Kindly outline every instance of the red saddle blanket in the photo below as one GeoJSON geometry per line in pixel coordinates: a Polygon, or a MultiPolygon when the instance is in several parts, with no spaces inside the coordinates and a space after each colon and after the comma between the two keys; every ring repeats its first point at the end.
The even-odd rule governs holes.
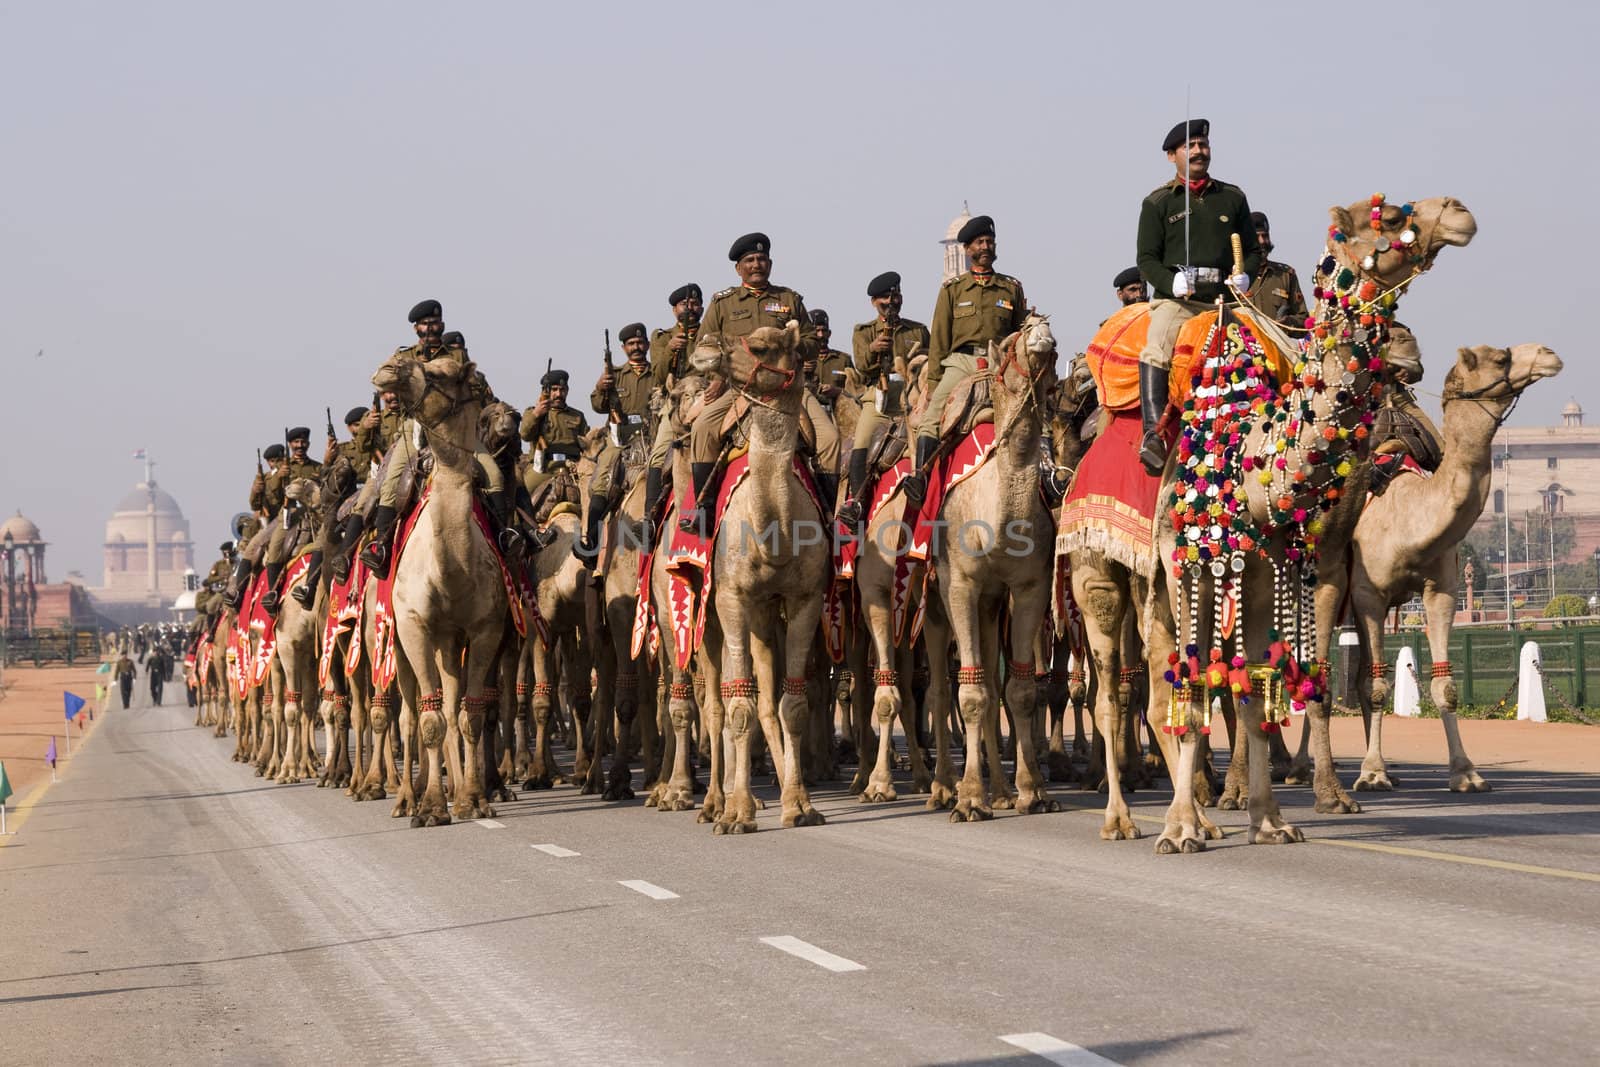
{"type": "MultiPolygon", "coordinates": [[[[377,582],[374,611],[374,647],[371,651],[371,675],[375,693],[383,693],[393,682],[397,673],[395,621],[393,602],[393,587],[404,549],[431,495],[431,483],[420,495],[414,506],[396,530],[388,575],[377,582]]],[[[540,638],[549,644],[548,628],[539,616],[526,575],[515,576],[498,547],[482,502],[474,497],[472,504],[472,518],[499,566],[510,614],[519,636],[527,636],[527,614],[532,613],[540,638]]]]}
{"type": "Polygon", "coordinates": [[[930,475],[922,507],[914,522],[908,554],[912,560],[926,561],[931,552],[944,497],[949,490],[974,474],[988,458],[994,440],[995,428],[992,422],[978,424],[954,447],[938,460],[930,475]]]}
{"type": "Polygon", "coordinates": [[[1151,574],[1157,559],[1153,532],[1162,478],[1148,474],[1137,457],[1142,430],[1138,411],[1116,411],[1084,456],[1061,507],[1057,526],[1056,553],[1058,557],[1079,549],[1092,549],[1143,574],[1151,574]]]}
{"type": "Polygon", "coordinates": [[[328,687],[333,654],[339,635],[347,630],[351,631],[351,639],[346,646],[344,670],[345,677],[351,677],[361,662],[362,642],[360,638],[365,586],[371,572],[365,564],[358,559],[353,562],[344,582],[331,582],[327,617],[324,625],[319,666],[319,684],[328,687]]]}

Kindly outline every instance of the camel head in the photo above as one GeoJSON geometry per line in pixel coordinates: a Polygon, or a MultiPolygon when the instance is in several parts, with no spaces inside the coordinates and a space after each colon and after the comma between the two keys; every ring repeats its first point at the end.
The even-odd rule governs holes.
{"type": "Polygon", "coordinates": [[[995,367],[995,386],[990,393],[998,427],[1017,419],[1019,407],[1046,404],[1056,388],[1056,343],[1050,328],[1048,317],[1030,311],[1020,330],[997,345],[990,341],[988,362],[995,367]]]}
{"type": "Polygon", "coordinates": [[[697,349],[690,365],[702,373],[719,371],[735,389],[765,406],[790,413],[797,413],[800,404],[802,379],[801,366],[803,357],[799,322],[791,320],[783,327],[761,327],[730,345],[717,339],[714,359],[709,345],[701,344],[697,349]]]}
{"type": "MultiPolygon", "coordinates": [[[[425,361],[397,352],[380,366],[371,379],[376,389],[395,393],[402,409],[428,427],[436,427],[461,412],[478,399],[475,389],[475,367],[470,360],[451,357],[440,357],[425,361]]],[[[472,425],[476,428],[477,412],[473,411],[472,425]]]]}
{"type": "Polygon", "coordinates": [[[1465,247],[1475,236],[1478,224],[1470,211],[1458,201],[1448,197],[1427,199],[1404,204],[1390,203],[1381,193],[1347,206],[1330,208],[1329,246],[1334,257],[1345,266],[1377,283],[1384,290],[1402,286],[1431,267],[1436,256],[1446,246],[1465,247]]]}
{"type": "Polygon", "coordinates": [[[291,481],[285,490],[285,498],[300,507],[310,510],[314,510],[320,505],[321,497],[321,490],[316,480],[305,478],[296,478],[291,481]]]}
{"type": "Polygon", "coordinates": [[[1537,380],[1558,374],[1563,366],[1562,360],[1550,349],[1542,345],[1527,343],[1505,348],[1482,345],[1460,349],[1455,366],[1447,373],[1441,397],[1446,404],[1459,399],[1473,400],[1496,410],[1497,417],[1503,418],[1523,391],[1537,380]]]}
{"type": "Polygon", "coordinates": [[[489,453],[497,453],[507,444],[520,441],[518,434],[520,414],[513,406],[497,400],[486,405],[480,413],[478,425],[480,439],[489,453]]]}

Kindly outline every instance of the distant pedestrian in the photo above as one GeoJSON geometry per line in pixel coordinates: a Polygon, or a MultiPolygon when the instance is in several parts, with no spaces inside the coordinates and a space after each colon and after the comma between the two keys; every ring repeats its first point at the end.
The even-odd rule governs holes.
{"type": "Polygon", "coordinates": [[[113,668],[113,673],[117,677],[120,688],[123,709],[129,708],[134,683],[137,673],[134,663],[124,651],[113,668]]]}
{"type": "Polygon", "coordinates": [[[157,645],[150,651],[145,665],[152,705],[160,706],[162,702],[162,695],[167,676],[167,666],[166,657],[169,655],[162,646],[157,645]]]}

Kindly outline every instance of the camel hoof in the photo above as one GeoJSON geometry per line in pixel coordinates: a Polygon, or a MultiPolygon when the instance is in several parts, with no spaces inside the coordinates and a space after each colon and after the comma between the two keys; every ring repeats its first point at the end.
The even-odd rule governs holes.
{"type": "Polygon", "coordinates": [[[932,785],[929,796],[925,804],[926,810],[942,810],[952,808],[957,800],[952,788],[936,781],[932,785]]]}
{"type": "Polygon", "coordinates": [[[869,787],[870,781],[869,777],[864,773],[858,773],[852,780],[847,791],[849,795],[859,795],[869,787]]]}
{"type": "Polygon", "coordinates": [[[1029,797],[1025,796],[1018,799],[1015,808],[1018,813],[1024,815],[1059,812],[1061,808],[1059,803],[1047,794],[1041,793],[1029,797]]]}
{"type": "Polygon", "coordinates": [[[1156,843],[1156,853],[1160,855],[1193,854],[1205,851],[1206,847],[1203,841],[1198,836],[1182,835],[1175,838],[1164,834],[1156,843]]]}
{"type": "Polygon", "coordinates": [[[608,788],[602,795],[602,799],[608,801],[616,801],[631,800],[635,798],[635,793],[628,785],[616,785],[608,788]]]}
{"type": "Polygon", "coordinates": [[[1049,782],[1061,784],[1070,783],[1074,777],[1073,765],[1065,753],[1053,752],[1048,754],[1046,762],[1049,782]]]}
{"type": "Polygon", "coordinates": [[[914,780],[907,790],[909,794],[918,795],[925,795],[932,791],[932,778],[923,778],[914,780]]]}
{"type": "Polygon", "coordinates": [[[974,802],[964,801],[958,801],[950,816],[950,821],[954,823],[988,821],[994,817],[992,807],[974,802]]]}
{"type": "Polygon", "coordinates": [[[825,825],[825,818],[821,813],[812,808],[810,809],[802,809],[790,815],[784,817],[781,824],[784,828],[825,825]]]}
{"type": "Polygon", "coordinates": [[[1103,826],[1100,832],[1101,839],[1106,841],[1137,840],[1142,836],[1141,832],[1129,817],[1112,817],[1103,826]]]}
{"type": "Polygon", "coordinates": [[[1305,840],[1303,832],[1290,824],[1279,828],[1270,830],[1259,830],[1252,836],[1252,843],[1263,844],[1276,844],[1299,843],[1305,840]]]}
{"type": "Polygon", "coordinates": [[[1361,812],[1362,808],[1359,803],[1342,790],[1331,797],[1319,797],[1314,804],[1314,810],[1320,814],[1352,814],[1361,812]]]}
{"type": "Polygon", "coordinates": [[[1395,782],[1384,770],[1364,772],[1358,777],[1353,786],[1356,791],[1388,792],[1393,790],[1397,787],[1395,782]]]}
{"type": "Polygon", "coordinates": [[[554,783],[549,776],[538,777],[527,777],[522,784],[522,789],[526,791],[532,791],[552,788],[554,783]]]}
{"type": "Polygon", "coordinates": [[[993,797],[989,806],[995,810],[1013,810],[1016,806],[1016,795],[1008,793],[1003,793],[993,797]]]}
{"type": "Polygon", "coordinates": [[[898,795],[892,785],[871,783],[860,793],[859,802],[866,803],[892,802],[898,799],[898,795]]]}
{"type": "Polygon", "coordinates": [[[420,815],[413,815],[410,820],[410,824],[411,828],[422,828],[427,824],[424,816],[420,815]]]}
{"type": "Polygon", "coordinates": [[[1238,792],[1225,789],[1217,801],[1217,809],[1222,810],[1245,810],[1246,806],[1245,798],[1238,792]]]}
{"type": "Polygon", "coordinates": [[[1457,793],[1479,793],[1492,791],[1492,786],[1475,771],[1452,773],[1449,783],[1449,791],[1457,793]]]}

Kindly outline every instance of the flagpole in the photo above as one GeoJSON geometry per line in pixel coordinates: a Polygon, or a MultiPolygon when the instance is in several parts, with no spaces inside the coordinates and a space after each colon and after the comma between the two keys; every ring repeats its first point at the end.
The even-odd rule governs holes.
{"type": "Polygon", "coordinates": [[[8,836],[10,832],[7,828],[6,823],[6,801],[0,801],[0,836],[8,836]]]}
{"type": "Polygon", "coordinates": [[[64,733],[66,740],[66,757],[70,759],[71,757],[70,730],[70,719],[64,729],[64,733]]]}

